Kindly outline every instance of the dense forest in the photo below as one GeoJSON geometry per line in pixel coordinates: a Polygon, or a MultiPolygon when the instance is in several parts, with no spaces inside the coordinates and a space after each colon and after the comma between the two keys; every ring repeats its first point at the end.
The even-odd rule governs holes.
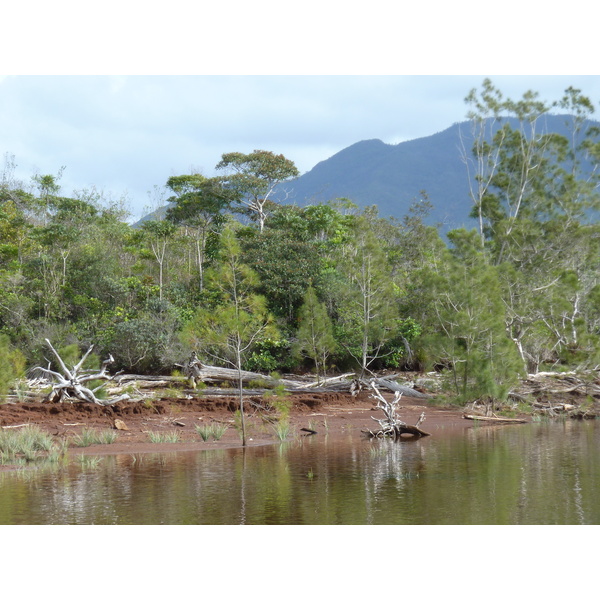
{"type": "Polygon", "coordinates": [[[273,201],[275,187],[299,175],[293,161],[266,150],[223,154],[212,178],[193,173],[173,176],[163,185],[170,204],[160,217],[131,226],[119,203],[110,203],[92,189],[61,196],[60,175],[36,175],[26,183],[14,179],[14,158],[8,155],[0,183],[0,399],[32,366],[49,364],[47,338],[65,356],[82,354],[92,343],[97,364],[110,352],[116,369],[141,374],[170,373],[194,352],[206,363],[268,373],[311,370],[320,376],[342,370],[436,369],[445,374],[448,388],[463,403],[476,398],[503,400],[521,377],[541,369],[597,368],[600,363],[600,244],[599,197],[600,131],[588,124],[594,109],[592,101],[571,87],[556,101],[545,101],[528,91],[518,100],[508,99],[488,80],[465,98],[475,143],[465,155],[465,178],[476,182],[471,189],[473,228],[451,230],[446,237],[425,222],[431,209],[425,189],[402,219],[382,218],[375,207],[360,208],[348,198],[301,207],[273,201]],[[540,126],[541,116],[552,111],[565,115],[570,135],[549,133],[540,126]]]}

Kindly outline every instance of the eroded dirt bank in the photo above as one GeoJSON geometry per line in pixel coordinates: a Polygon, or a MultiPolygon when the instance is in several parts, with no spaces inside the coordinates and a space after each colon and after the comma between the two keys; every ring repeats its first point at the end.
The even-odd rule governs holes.
{"type": "MultiPolygon", "coordinates": [[[[239,447],[241,443],[235,412],[239,408],[236,396],[219,397],[201,396],[184,399],[162,398],[158,397],[151,402],[123,402],[107,407],[84,403],[66,404],[53,404],[34,402],[0,405],[0,427],[11,427],[34,424],[56,437],[68,440],[71,453],[107,454],[192,450],[239,447]],[[117,440],[112,444],[78,447],[75,442],[85,428],[101,430],[112,429],[117,433],[117,440]],[[195,426],[211,423],[227,425],[226,433],[218,440],[203,441],[195,426]],[[178,434],[179,443],[151,443],[148,432],[178,434]]],[[[345,393],[315,393],[292,394],[286,401],[290,404],[290,421],[293,435],[303,435],[302,427],[330,436],[349,435],[363,436],[362,431],[378,429],[378,425],[371,417],[382,418],[382,413],[375,408],[376,402],[368,393],[364,392],[355,397],[345,393]]],[[[421,428],[433,436],[451,434],[473,426],[473,422],[465,420],[460,410],[450,410],[427,405],[421,400],[406,398],[398,411],[400,418],[409,424],[415,424],[422,411],[427,417],[421,428]]],[[[275,412],[258,408],[257,404],[267,404],[259,397],[251,397],[245,403],[248,446],[278,442],[275,430],[275,412]]]]}

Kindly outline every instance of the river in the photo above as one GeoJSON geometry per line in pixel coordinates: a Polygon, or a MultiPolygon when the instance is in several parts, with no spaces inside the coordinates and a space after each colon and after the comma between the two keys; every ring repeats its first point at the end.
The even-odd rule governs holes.
{"type": "Polygon", "coordinates": [[[0,474],[0,524],[174,524],[387,525],[600,524],[600,421],[562,421],[521,425],[475,427],[460,434],[438,435],[413,441],[366,440],[354,433],[334,440],[324,436],[308,436],[286,443],[248,448],[194,452],[119,455],[73,460],[62,466],[0,474]]]}

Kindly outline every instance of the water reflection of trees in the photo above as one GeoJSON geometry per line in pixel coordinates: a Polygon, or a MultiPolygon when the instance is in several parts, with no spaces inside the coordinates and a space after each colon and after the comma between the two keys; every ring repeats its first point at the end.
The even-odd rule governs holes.
{"type": "Polygon", "coordinates": [[[103,457],[98,465],[86,467],[75,459],[66,467],[24,475],[4,474],[0,481],[0,523],[113,524],[459,524],[600,523],[600,509],[595,501],[600,491],[600,454],[597,443],[599,424],[567,422],[504,427],[479,427],[458,435],[408,442],[385,440],[357,440],[354,434],[343,440],[307,438],[279,445],[197,453],[103,457]]]}

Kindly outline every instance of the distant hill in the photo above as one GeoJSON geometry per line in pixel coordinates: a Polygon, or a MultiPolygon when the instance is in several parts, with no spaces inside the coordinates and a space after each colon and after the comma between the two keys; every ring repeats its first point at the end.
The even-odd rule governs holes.
{"type": "MultiPolygon", "coordinates": [[[[470,228],[476,224],[468,217],[472,207],[469,195],[469,185],[467,171],[463,158],[465,150],[470,156],[473,141],[469,122],[456,123],[447,129],[429,136],[395,144],[387,144],[377,139],[360,141],[342,150],[293,181],[285,182],[281,187],[286,192],[287,202],[301,206],[325,202],[337,198],[348,198],[361,207],[377,204],[381,216],[401,219],[407,212],[414,200],[419,198],[422,190],[426,192],[434,208],[428,221],[431,225],[442,223],[442,231],[463,226],[470,228]]],[[[546,115],[544,127],[547,131],[567,135],[566,121],[570,118],[564,115],[546,115]]],[[[513,119],[507,119],[515,129],[518,123],[513,119]]],[[[142,219],[153,218],[154,213],[142,219]]],[[[600,123],[593,122],[597,127],[600,123]]]]}
{"type": "MultiPolygon", "coordinates": [[[[473,227],[475,222],[468,216],[471,210],[467,169],[463,159],[463,148],[470,154],[473,143],[469,122],[455,124],[443,131],[429,136],[392,145],[375,139],[357,142],[318,164],[311,170],[292,182],[283,184],[289,195],[288,201],[301,206],[346,197],[362,207],[374,204],[378,205],[381,216],[402,218],[423,189],[434,207],[429,223],[442,223],[444,230],[462,226],[473,227]]],[[[563,134],[567,132],[565,121],[569,118],[563,115],[546,115],[545,127],[548,131],[563,134]]]]}

